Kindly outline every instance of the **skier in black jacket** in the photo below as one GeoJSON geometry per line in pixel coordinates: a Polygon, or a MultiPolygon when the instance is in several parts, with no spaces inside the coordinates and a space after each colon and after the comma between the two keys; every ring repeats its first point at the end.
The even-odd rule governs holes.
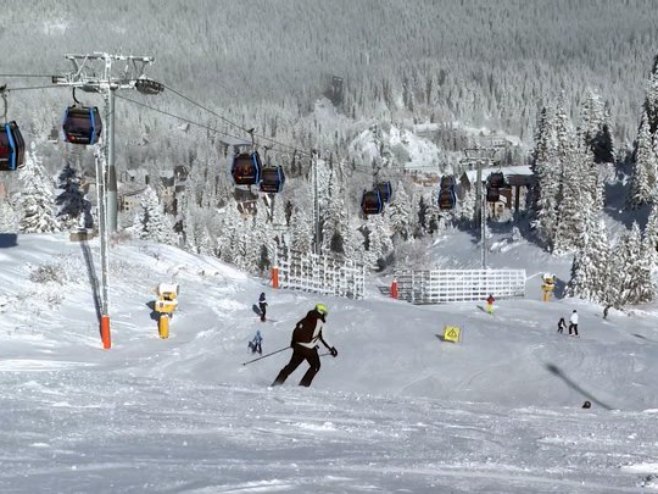
{"type": "Polygon", "coordinates": [[[325,304],[317,304],[313,310],[309,311],[305,317],[297,323],[292,335],[291,346],[293,349],[293,354],[289,362],[279,373],[271,386],[282,385],[289,375],[306,359],[310,366],[298,385],[307,387],[310,386],[314,377],[320,369],[320,360],[317,349],[319,340],[327,348],[333,357],[337,357],[337,350],[333,347],[329,346],[323,338],[322,331],[328,312],[325,304]]]}

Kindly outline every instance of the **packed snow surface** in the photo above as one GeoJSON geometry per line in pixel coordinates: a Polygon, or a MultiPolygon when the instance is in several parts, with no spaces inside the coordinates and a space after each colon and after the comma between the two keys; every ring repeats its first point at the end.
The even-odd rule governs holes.
{"type": "MultiPolygon", "coordinates": [[[[110,251],[110,305],[112,349],[102,350],[89,266],[98,271],[98,242],[72,243],[63,235],[26,235],[0,245],[0,381],[0,493],[186,493],[343,492],[556,493],[658,492],[658,329],[655,305],[614,312],[603,320],[601,307],[561,295],[569,272],[569,259],[553,258],[527,242],[496,240],[488,258],[491,267],[525,267],[528,277],[526,299],[497,301],[493,317],[484,312],[482,302],[420,307],[387,298],[379,289],[391,280],[372,277],[365,301],[355,301],[273,289],[264,280],[253,278],[217,260],[187,253],[172,247],[136,242],[114,245],[110,251]],[[264,354],[287,348],[294,323],[319,301],[330,307],[325,337],[339,351],[337,358],[322,356],[322,368],[310,389],[297,387],[306,363],[279,388],[267,387],[292,353],[287,350],[253,363],[246,343],[261,329],[264,354]],[[180,283],[179,309],[172,318],[169,339],[160,339],[151,307],[155,288],[161,282],[180,283]],[[547,270],[559,276],[557,298],[549,303],[540,302],[540,275],[547,270]],[[557,320],[577,309],[580,315],[580,338],[556,334],[557,320]],[[252,309],[261,291],[266,292],[271,320],[262,324],[252,309]],[[463,329],[463,341],[455,345],[440,340],[444,325],[456,325],[463,329]],[[592,402],[592,409],[580,408],[585,399],[592,402]]],[[[433,246],[435,259],[450,267],[478,267],[478,244],[468,235],[455,234],[433,246]]]]}

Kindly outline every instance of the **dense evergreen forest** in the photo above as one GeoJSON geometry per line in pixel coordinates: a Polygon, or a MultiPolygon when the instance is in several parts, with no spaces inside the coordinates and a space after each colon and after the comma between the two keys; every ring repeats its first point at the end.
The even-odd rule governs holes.
{"type": "MultiPolygon", "coordinates": [[[[439,122],[463,121],[472,125],[499,128],[530,141],[541,102],[564,93],[568,113],[575,119],[585,88],[592,87],[610,106],[616,140],[623,143],[635,137],[644,82],[657,42],[658,10],[652,0],[537,1],[431,0],[338,0],[327,2],[312,0],[179,0],[166,1],[26,0],[3,10],[0,26],[0,43],[13,47],[3,55],[3,72],[46,73],[69,68],[63,53],[100,51],[154,54],[158,58],[151,74],[203,103],[269,133],[293,134],[288,125],[309,111],[332,74],[342,76],[347,84],[342,109],[350,118],[429,119],[439,122]],[[264,114],[276,115],[281,122],[265,125],[264,114]]],[[[35,101],[48,101],[42,118],[61,105],[63,95],[50,92],[12,103],[23,111],[35,108],[35,101]]],[[[158,104],[167,107],[181,103],[164,97],[158,104]]],[[[297,140],[307,139],[297,129],[297,140]]]]}

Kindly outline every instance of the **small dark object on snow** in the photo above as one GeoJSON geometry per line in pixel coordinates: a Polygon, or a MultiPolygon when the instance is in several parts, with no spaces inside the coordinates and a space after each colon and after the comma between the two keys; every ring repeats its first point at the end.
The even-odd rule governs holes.
{"type": "Polygon", "coordinates": [[[582,407],[583,409],[587,409],[591,408],[591,402],[587,400],[583,403],[582,407]]]}

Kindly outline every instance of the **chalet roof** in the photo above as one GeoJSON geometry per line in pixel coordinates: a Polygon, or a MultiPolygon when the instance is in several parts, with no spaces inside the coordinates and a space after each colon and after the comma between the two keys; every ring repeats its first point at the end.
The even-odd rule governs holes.
{"type": "MultiPolygon", "coordinates": [[[[507,181],[510,176],[527,177],[533,177],[534,175],[529,165],[518,165],[516,166],[482,168],[482,176],[484,181],[491,173],[498,172],[503,172],[507,181]]],[[[468,183],[475,183],[477,176],[477,170],[469,170],[464,172],[463,176],[465,175],[468,179],[468,183]]],[[[517,185],[527,185],[527,183],[520,183],[517,185]]]]}
{"type": "Polygon", "coordinates": [[[146,187],[142,187],[142,188],[137,189],[124,192],[120,195],[123,197],[137,196],[142,194],[146,189],[146,187]]]}
{"type": "Polygon", "coordinates": [[[505,179],[507,183],[511,186],[524,186],[528,187],[534,184],[535,180],[535,176],[533,175],[511,174],[509,175],[505,175],[505,179]]]}

